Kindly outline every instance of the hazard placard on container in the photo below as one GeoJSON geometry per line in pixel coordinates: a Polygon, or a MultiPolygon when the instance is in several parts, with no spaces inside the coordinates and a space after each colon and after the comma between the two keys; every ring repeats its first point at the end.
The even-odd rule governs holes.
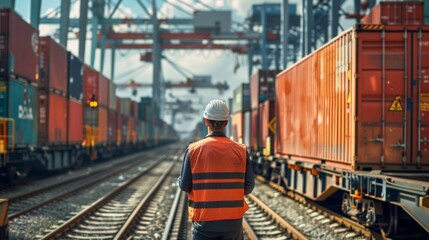
{"type": "Polygon", "coordinates": [[[421,98],[420,107],[421,111],[429,111],[429,94],[425,93],[421,93],[421,98]]]}
{"type": "Polygon", "coordinates": [[[393,111],[402,112],[403,110],[403,108],[400,101],[400,96],[396,96],[395,99],[394,99],[389,107],[389,111],[393,111]]]}

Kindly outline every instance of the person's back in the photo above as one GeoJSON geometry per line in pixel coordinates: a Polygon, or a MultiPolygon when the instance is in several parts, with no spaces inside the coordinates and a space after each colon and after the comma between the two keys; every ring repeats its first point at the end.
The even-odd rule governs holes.
{"type": "Polygon", "coordinates": [[[209,134],[203,140],[190,144],[185,154],[181,175],[179,179],[181,189],[189,193],[189,216],[193,223],[193,239],[242,239],[242,218],[248,207],[244,199],[244,195],[248,194],[253,190],[254,184],[253,175],[250,164],[245,145],[237,143],[231,140],[224,135],[223,131],[229,116],[229,112],[224,102],[219,100],[213,100],[207,106],[204,115],[209,134]]]}

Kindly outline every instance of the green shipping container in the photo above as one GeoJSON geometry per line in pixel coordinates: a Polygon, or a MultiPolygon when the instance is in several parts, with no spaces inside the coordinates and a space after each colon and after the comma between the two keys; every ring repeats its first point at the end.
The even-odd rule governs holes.
{"type": "MultiPolygon", "coordinates": [[[[37,121],[38,117],[37,104],[37,88],[27,83],[15,80],[11,80],[7,83],[3,82],[2,86],[4,86],[0,92],[0,117],[9,118],[14,118],[14,129],[12,129],[11,123],[8,127],[9,134],[14,130],[14,143],[16,147],[22,147],[33,146],[37,144],[38,135],[38,126],[37,121]]],[[[8,141],[8,144],[10,148],[13,141],[8,141]]]]}

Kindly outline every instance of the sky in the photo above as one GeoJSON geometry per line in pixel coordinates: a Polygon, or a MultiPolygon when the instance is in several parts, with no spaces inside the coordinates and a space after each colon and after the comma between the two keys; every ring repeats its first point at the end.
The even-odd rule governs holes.
{"type": "MultiPolygon", "coordinates": [[[[190,75],[211,75],[213,83],[226,81],[230,88],[221,95],[216,89],[197,89],[196,93],[192,94],[186,89],[180,89],[166,90],[166,98],[168,102],[178,99],[195,101],[192,107],[197,111],[194,113],[180,113],[176,115],[176,123],[175,128],[180,131],[189,131],[193,129],[197,122],[201,120],[202,113],[206,104],[213,99],[221,99],[226,101],[233,96],[233,91],[242,83],[248,83],[248,74],[247,55],[236,56],[229,51],[187,50],[164,50],[163,54],[169,59],[182,67],[190,75]],[[238,63],[240,67],[234,72],[234,66],[238,63]]],[[[242,23],[250,13],[251,5],[261,3],[281,3],[281,0],[202,0],[198,1],[190,0],[157,0],[157,5],[159,9],[158,17],[179,18],[191,18],[190,12],[193,12],[187,5],[191,5],[200,10],[207,10],[199,1],[217,10],[231,10],[233,21],[242,23]],[[183,11],[174,7],[169,2],[182,7],[183,11]]],[[[140,55],[145,50],[117,50],[116,55],[114,83],[128,83],[131,79],[137,82],[150,84],[152,80],[152,67],[150,63],[140,62],[140,55]]],[[[138,3],[138,0],[123,0],[114,17],[144,17],[148,16],[138,3]]],[[[164,60],[162,64],[164,81],[176,82],[185,81],[185,77],[164,60]]],[[[138,90],[138,96],[131,96],[132,89],[118,90],[117,95],[121,97],[130,97],[137,102],[140,97],[151,96],[152,92],[151,86],[138,90]]],[[[30,13],[29,7],[31,0],[16,0],[16,11],[28,21],[30,13]]],[[[41,14],[44,16],[59,8],[60,1],[42,0],[41,14]]],[[[40,25],[40,36],[58,36],[59,25],[40,25]]],[[[78,43],[73,32],[70,31],[67,49],[78,56],[78,43]]],[[[110,51],[106,50],[103,74],[110,78],[111,74],[110,51]]],[[[144,31],[149,26],[130,27],[125,25],[116,27],[115,31],[144,31]]],[[[72,0],[71,17],[79,17],[80,0],[72,0]]],[[[87,41],[85,63],[90,63],[90,41],[87,41]]],[[[100,54],[97,50],[95,64],[95,69],[100,70],[100,54]]],[[[167,123],[171,123],[171,113],[167,111],[163,117],[167,123]]],[[[151,11],[149,1],[140,0],[151,11]]],[[[300,12],[300,0],[288,2],[298,4],[298,12],[300,12]]],[[[343,6],[343,9],[352,11],[351,6],[343,6]]],[[[112,7],[118,0],[112,0],[112,7]]],[[[256,65],[254,71],[258,70],[256,65]]],[[[91,18],[91,12],[88,17],[91,18]]]]}

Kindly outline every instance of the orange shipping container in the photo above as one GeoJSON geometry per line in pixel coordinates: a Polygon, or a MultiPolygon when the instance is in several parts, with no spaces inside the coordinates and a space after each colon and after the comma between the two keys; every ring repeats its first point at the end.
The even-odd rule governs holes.
{"type": "Polygon", "coordinates": [[[233,140],[238,142],[243,143],[243,127],[244,125],[243,120],[243,116],[242,112],[238,112],[231,115],[232,138],[233,140]]]}
{"type": "Polygon", "coordinates": [[[361,19],[361,24],[373,24],[396,25],[420,25],[424,24],[424,8],[422,2],[414,1],[401,2],[395,1],[391,1],[389,2],[381,2],[374,7],[371,12],[361,19]]]}
{"type": "Polygon", "coordinates": [[[429,80],[429,41],[429,28],[425,26],[379,26],[375,29],[366,25],[358,25],[353,29],[345,32],[288,69],[277,75],[276,104],[277,134],[274,150],[280,155],[297,160],[309,160],[327,167],[339,167],[347,169],[360,170],[382,169],[387,170],[416,169],[427,170],[429,165],[429,150],[426,145],[429,138],[429,80]]]}
{"type": "Polygon", "coordinates": [[[66,49],[49,37],[41,37],[39,47],[40,45],[39,62],[40,68],[40,72],[39,76],[40,78],[39,87],[46,90],[56,91],[60,91],[62,95],[67,95],[67,67],[68,53],[66,49]]]}
{"type": "Polygon", "coordinates": [[[98,123],[99,135],[99,143],[102,144],[106,144],[108,141],[108,110],[104,107],[99,107],[98,123]]]}
{"type": "Polygon", "coordinates": [[[128,120],[128,135],[127,141],[128,143],[132,142],[136,142],[137,138],[136,132],[135,129],[135,119],[133,117],[129,117],[128,120]]]}
{"type": "Polygon", "coordinates": [[[100,106],[108,107],[109,105],[109,97],[110,89],[109,91],[110,85],[110,80],[103,75],[101,74],[99,74],[99,78],[98,97],[98,101],[100,106]]]}
{"type": "Polygon", "coordinates": [[[275,103],[273,100],[269,100],[262,103],[260,103],[259,108],[259,135],[258,144],[259,148],[265,148],[269,146],[270,153],[272,153],[274,148],[275,121],[275,103]]]}
{"type": "Polygon", "coordinates": [[[83,140],[83,107],[81,102],[70,99],[68,101],[69,105],[68,110],[68,140],[69,144],[81,144],[83,140]]]}

